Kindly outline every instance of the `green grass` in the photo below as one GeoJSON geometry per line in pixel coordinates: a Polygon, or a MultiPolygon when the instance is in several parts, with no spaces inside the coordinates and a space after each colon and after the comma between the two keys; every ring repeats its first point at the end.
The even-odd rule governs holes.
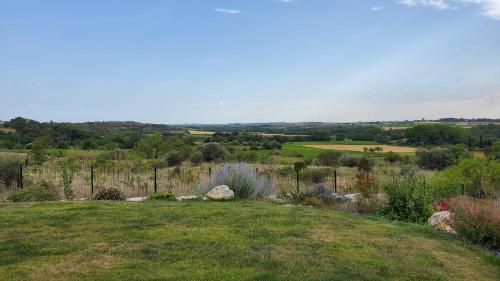
{"type": "MultiPolygon", "coordinates": [[[[325,149],[311,147],[307,147],[304,145],[318,145],[339,144],[346,145],[344,144],[357,145],[372,145],[378,143],[371,141],[352,141],[348,142],[344,141],[324,141],[322,142],[290,142],[283,144],[282,151],[284,156],[294,156],[298,153],[302,154],[306,159],[313,159],[319,154],[325,151],[325,149]]],[[[374,152],[361,152],[345,151],[341,151],[346,153],[374,157],[379,157],[383,154],[374,152]]]]}
{"type": "Polygon", "coordinates": [[[0,203],[0,280],[255,280],[497,280],[500,275],[500,260],[456,238],[435,232],[424,226],[386,222],[378,219],[313,208],[291,207],[254,202],[149,202],[139,203],[116,202],[49,203],[0,203]]]}

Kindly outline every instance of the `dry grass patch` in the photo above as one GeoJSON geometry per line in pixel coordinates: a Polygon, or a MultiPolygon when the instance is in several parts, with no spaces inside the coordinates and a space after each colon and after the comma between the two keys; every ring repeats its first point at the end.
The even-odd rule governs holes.
{"type": "Polygon", "coordinates": [[[389,152],[391,151],[397,153],[415,153],[417,148],[400,146],[382,145],[356,145],[334,144],[316,144],[314,145],[305,145],[303,146],[314,148],[334,150],[345,151],[363,152],[365,147],[369,149],[379,147],[383,149],[383,152],[389,152]]]}

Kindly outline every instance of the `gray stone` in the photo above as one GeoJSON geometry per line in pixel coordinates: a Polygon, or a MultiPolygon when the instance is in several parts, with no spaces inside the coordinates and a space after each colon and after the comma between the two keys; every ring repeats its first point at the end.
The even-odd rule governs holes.
{"type": "Polygon", "coordinates": [[[213,200],[228,200],[234,198],[234,193],[228,186],[224,185],[220,185],[215,187],[211,190],[205,195],[208,199],[213,200]]]}

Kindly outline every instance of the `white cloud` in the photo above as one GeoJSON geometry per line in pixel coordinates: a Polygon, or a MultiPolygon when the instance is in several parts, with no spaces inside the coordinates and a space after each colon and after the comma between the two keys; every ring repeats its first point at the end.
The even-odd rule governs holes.
{"type": "Polygon", "coordinates": [[[481,1],[482,8],[483,10],[483,14],[491,18],[500,20],[500,0],[483,0],[485,1],[481,1]]]}
{"type": "Polygon", "coordinates": [[[369,8],[373,11],[378,11],[382,9],[381,7],[376,6],[369,8]]]}
{"type": "Polygon", "coordinates": [[[295,2],[298,0],[271,0],[274,2],[289,3],[295,2]]]}
{"type": "Polygon", "coordinates": [[[240,14],[241,12],[240,10],[234,9],[217,8],[214,10],[219,13],[230,14],[240,14]]]}
{"type": "Polygon", "coordinates": [[[409,7],[420,6],[428,6],[433,7],[440,10],[449,9],[458,9],[457,5],[464,5],[471,4],[480,6],[482,10],[482,15],[490,17],[490,18],[500,20],[500,0],[400,0],[396,2],[409,7]]]}
{"type": "Polygon", "coordinates": [[[449,7],[447,3],[445,3],[445,0],[401,0],[397,3],[412,7],[415,6],[430,6],[442,10],[440,9],[445,9],[449,7]]]}

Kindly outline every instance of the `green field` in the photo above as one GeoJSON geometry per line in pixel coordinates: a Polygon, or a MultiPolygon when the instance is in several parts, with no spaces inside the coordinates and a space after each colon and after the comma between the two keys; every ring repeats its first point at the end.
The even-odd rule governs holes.
{"type": "MultiPolygon", "coordinates": [[[[324,149],[309,147],[304,146],[307,145],[316,145],[339,144],[362,145],[369,145],[378,144],[373,141],[324,141],[318,142],[290,142],[283,144],[282,151],[284,156],[294,156],[297,154],[302,154],[306,158],[310,159],[314,158],[319,154],[325,151],[324,149]]],[[[364,153],[348,152],[354,154],[362,154],[364,153]]],[[[372,154],[377,154],[375,153],[369,153],[372,154]]]]}
{"type": "Polygon", "coordinates": [[[443,235],[424,226],[383,221],[379,219],[314,208],[284,206],[267,203],[237,202],[160,202],[126,203],[96,202],[0,204],[0,280],[242,280],[497,280],[500,275],[500,260],[480,249],[452,236],[443,235]]]}

